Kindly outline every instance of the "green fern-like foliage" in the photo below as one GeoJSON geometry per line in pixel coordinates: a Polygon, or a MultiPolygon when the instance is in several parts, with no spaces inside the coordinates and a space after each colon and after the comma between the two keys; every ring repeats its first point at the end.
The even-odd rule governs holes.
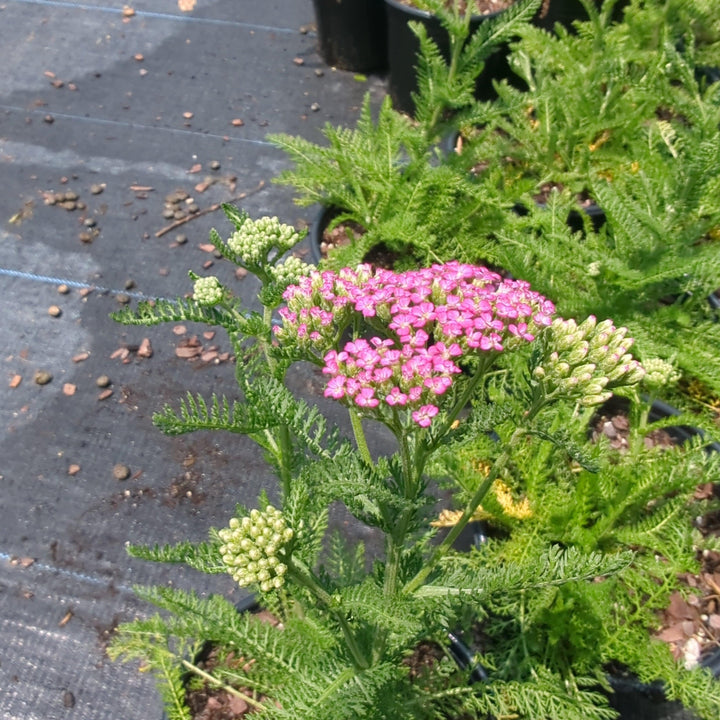
{"type": "Polygon", "coordinates": [[[336,211],[330,223],[330,228],[346,222],[356,223],[364,230],[361,237],[335,250],[330,261],[332,267],[354,266],[363,261],[374,248],[381,245],[401,258],[400,264],[425,265],[453,255],[466,239],[487,237],[501,226],[502,216],[496,192],[491,183],[480,184],[439,158],[431,140],[426,139],[421,128],[393,109],[387,99],[380,106],[377,120],[373,120],[369,95],[365,99],[356,127],[352,129],[326,127],[324,132],[328,145],[316,144],[302,138],[285,135],[271,135],[270,140],[289,155],[295,167],[280,173],[275,182],[293,186],[297,192],[296,202],[301,205],[321,204],[336,211]]]}
{"type": "Polygon", "coordinates": [[[417,5],[436,15],[448,35],[448,58],[444,57],[437,45],[427,34],[423,23],[413,22],[409,25],[418,38],[420,46],[417,69],[418,91],[413,96],[415,107],[415,116],[427,137],[434,138],[447,132],[449,121],[458,122],[473,108],[476,82],[485,67],[485,62],[498,48],[501,44],[511,39],[531,21],[541,6],[540,0],[519,0],[494,17],[483,22],[471,33],[472,5],[462,13],[458,3],[450,7],[442,0],[425,0],[417,5]]]}
{"type": "MultiPolygon", "coordinates": [[[[636,408],[627,452],[620,454],[602,442],[590,445],[586,436],[589,417],[556,414],[549,429],[533,434],[514,457],[514,462],[482,506],[491,538],[465,561],[476,572],[517,563],[535,566],[548,542],[577,550],[583,558],[599,552],[607,558],[618,552],[633,551],[633,561],[602,581],[539,586],[532,589],[528,584],[517,596],[492,597],[484,606],[487,616],[482,625],[487,641],[483,661],[501,678],[511,681],[519,675],[552,677],[593,676],[602,685],[601,668],[612,662],[628,668],[645,682],[662,679],[670,699],[678,699],[705,717],[714,717],[720,707],[718,692],[710,674],[702,670],[687,671],[672,658],[668,648],[652,638],[660,612],[666,609],[680,574],[698,572],[697,548],[703,543],[693,524],[693,518],[712,508],[693,498],[698,483],[719,476],[720,460],[705,449],[707,439],[696,438],[675,449],[648,448],[644,440],[646,434],[692,421],[686,417],[673,417],[648,425],[643,412],[636,408]],[[566,446],[567,436],[592,459],[598,472],[588,471],[571,459],[566,446]],[[560,435],[553,427],[565,429],[560,435]]],[[[441,465],[469,494],[481,480],[483,464],[501,452],[507,437],[499,427],[499,438],[479,437],[443,452],[441,465]]]]}

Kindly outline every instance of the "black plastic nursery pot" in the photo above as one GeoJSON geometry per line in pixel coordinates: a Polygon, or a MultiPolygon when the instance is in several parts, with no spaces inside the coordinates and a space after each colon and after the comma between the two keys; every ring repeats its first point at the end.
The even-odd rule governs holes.
{"type": "Polygon", "coordinates": [[[386,68],[387,60],[386,43],[387,39],[385,14],[383,0],[313,0],[318,36],[319,51],[325,63],[338,69],[359,72],[379,72],[386,68]]]}
{"type": "Polygon", "coordinates": [[[310,247],[310,254],[312,262],[317,265],[325,258],[328,250],[324,236],[325,232],[329,225],[341,212],[339,208],[328,206],[322,206],[315,216],[309,227],[308,236],[310,247]]]}
{"type": "MultiPolygon", "coordinates": [[[[411,114],[415,113],[412,96],[417,90],[416,64],[419,47],[419,41],[408,25],[408,21],[417,21],[424,25],[429,37],[435,41],[447,60],[449,52],[448,37],[437,16],[431,13],[403,3],[398,0],[384,0],[387,16],[388,90],[396,109],[411,114]]],[[[505,79],[514,83],[522,82],[512,72],[507,61],[508,46],[504,43],[485,61],[485,66],[476,84],[476,97],[480,100],[490,100],[496,96],[492,81],[505,79]]],[[[551,30],[557,22],[571,28],[573,20],[588,20],[587,14],[579,0],[548,0],[539,11],[533,21],[536,26],[551,30]]],[[[499,16],[503,11],[481,15],[473,15],[470,21],[471,33],[476,31],[483,21],[499,16]]],[[[616,12],[620,4],[626,4],[624,0],[616,6],[616,12]]]]}

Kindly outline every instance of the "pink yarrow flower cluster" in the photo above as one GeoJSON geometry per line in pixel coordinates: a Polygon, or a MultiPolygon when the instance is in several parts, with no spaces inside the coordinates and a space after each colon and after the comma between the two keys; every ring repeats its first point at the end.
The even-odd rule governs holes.
{"type": "Polygon", "coordinates": [[[360,265],[357,270],[344,269],[339,272],[315,272],[288,288],[284,296],[288,306],[279,311],[284,323],[274,331],[281,342],[295,344],[318,354],[324,361],[323,371],[329,378],[324,394],[371,414],[385,411],[390,408],[407,411],[419,426],[428,427],[439,413],[441,399],[452,386],[461,369],[458,363],[470,354],[501,351],[518,344],[532,341],[539,328],[550,325],[555,309],[551,302],[532,290],[525,281],[505,280],[486,268],[453,262],[401,273],[360,265]],[[339,335],[355,319],[364,319],[366,327],[379,331],[376,335],[347,342],[337,351],[339,335]]]}

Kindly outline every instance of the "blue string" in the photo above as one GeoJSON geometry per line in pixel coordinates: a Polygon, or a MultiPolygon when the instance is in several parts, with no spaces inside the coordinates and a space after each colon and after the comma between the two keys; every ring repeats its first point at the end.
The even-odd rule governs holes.
{"type": "MultiPolygon", "coordinates": [[[[253,144],[268,147],[275,147],[270,141],[230,136],[206,132],[202,132],[177,128],[149,125],[103,118],[82,116],[52,111],[52,117],[80,122],[118,126],[126,128],[191,135],[223,140],[224,142],[253,144]]],[[[33,110],[29,111],[25,108],[18,106],[0,104],[0,110],[19,112],[25,115],[47,114],[47,111],[33,110]]]]}
{"type": "MultiPolygon", "coordinates": [[[[292,28],[277,27],[231,20],[221,19],[205,18],[188,15],[179,15],[167,13],[161,13],[149,11],[137,10],[135,14],[139,17],[146,17],[184,22],[231,26],[271,32],[288,33],[298,33],[298,29],[292,28]]],[[[43,5],[62,8],[77,9],[117,14],[122,14],[122,9],[103,6],[97,6],[71,2],[63,2],[59,0],[15,0],[16,3],[43,5]]],[[[315,33],[307,33],[310,35],[315,33]]]]}
{"type": "Polygon", "coordinates": [[[59,285],[63,284],[69,287],[79,289],[90,289],[102,294],[123,294],[129,297],[143,300],[160,299],[153,296],[148,296],[139,292],[135,292],[114,290],[91,284],[56,277],[40,275],[23,271],[9,269],[7,268],[0,268],[0,276],[12,277],[21,279],[50,284],[59,285]]]}

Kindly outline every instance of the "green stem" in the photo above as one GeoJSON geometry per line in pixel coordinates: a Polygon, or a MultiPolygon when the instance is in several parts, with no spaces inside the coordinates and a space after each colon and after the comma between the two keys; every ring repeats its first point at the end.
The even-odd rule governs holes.
{"type": "Polygon", "coordinates": [[[482,378],[487,377],[487,372],[497,357],[495,353],[488,353],[480,359],[480,366],[465,386],[461,395],[448,415],[444,423],[434,435],[437,439],[435,443],[426,450],[427,454],[433,451],[445,436],[457,419],[461,411],[467,406],[474,394],[479,383],[482,378]]]}
{"type": "Polygon", "coordinates": [[[364,462],[370,465],[374,464],[368,446],[360,417],[353,408],[348,408],[352,428],[357,447],[364,462]]]}
{"type": "Polygon", "coordinates": [[[347,620],[340,609],[335,608],[338,603],[331,596],[316,580],[309,569],[300,561],[293,559],[292,563],[288,563],[288,574],[294,581],[308,589],[333,616],[340,626],[348,648],[352,657],[355,668],[361,671],[367,669],[370,665],[361,650],[347,620]]]}
{"type": "Polygon", "coordinates": [[[201,677],[214,686],[221,688],[228,693],[244,700],[258,710],[266,710],[266,706],[245,693],[241,692],[219,680],[195,665],[184,659],[183,658],[182,663],[184,667],[201,677]]]}
{"type": "Polygon", "coordinates": [[[455,541],[472,517],[481,503],[490,488],[509,458],[509,453],[506,449],[497,459],[491,470],[475,492],[467,504],[459,521],[455,524],[441,544],[436,547],[422,568],[404,587],[404,592],[409,594],[414,592],[423,584],[434,568],[437,563],[450,549],[455,541]]]}
{"type": "MultiPolygon", "coordinates": [[[[451,57],[446,80],[447,86],[451,85],[455,77],[460,57],[466,40],[469,34],[471,12],[467,11],[465,19],[465,30],[462,37],[453,37],[452,33],[448,32],[448,35],[451,47],[451,57]]],[[[441,115],[445,111],[445,106],[437,104],[434,109],[428,125],[426,137],[431,138],[437,124],[441,115]]]]}
{"type": "MultiPolygon", "coordinates": [[[[403,552],[406,544],[406,538],[413,512],[412,508],[407,508],[402,513],[392,532],[388,533],[386,537],[387,548],[384,575],[383,594],[386,601],[392,601],[398,591],[398,575],[403,552]]],[[[396,433],[398,441],[403,472],[403,495],[406,500],[413,499],[417,495],[418,485],[417,481],[422,472],[423,458],[418,458],[418,462],[415,466],[412,461],[412,455],[407,438],[400,428],[396,433]]],[[[388,634],[387,630],[377,630],[373,644],[373,661],[378,662],[384,651],[388,634]]]]}
{"type": "MultiPolygon", "coordinates": [[[[473,516],[484,497],[508,462],[511,457],[513,448],[525,434],[525,429],[517,426],[505,448],[497,458],[487,476],[481,483],[466,506],[459,521],[450,531],[442,543],[435,548],[421,570],[407,583],[403,589],[405,593],[415,592],[425,581],[438,563],[448,552],[459,535],[473,516]]],[[[545,404],[543,397],[537,397],[533,405],[523,418],[524,424],[528,426],[545,404]]]]}

